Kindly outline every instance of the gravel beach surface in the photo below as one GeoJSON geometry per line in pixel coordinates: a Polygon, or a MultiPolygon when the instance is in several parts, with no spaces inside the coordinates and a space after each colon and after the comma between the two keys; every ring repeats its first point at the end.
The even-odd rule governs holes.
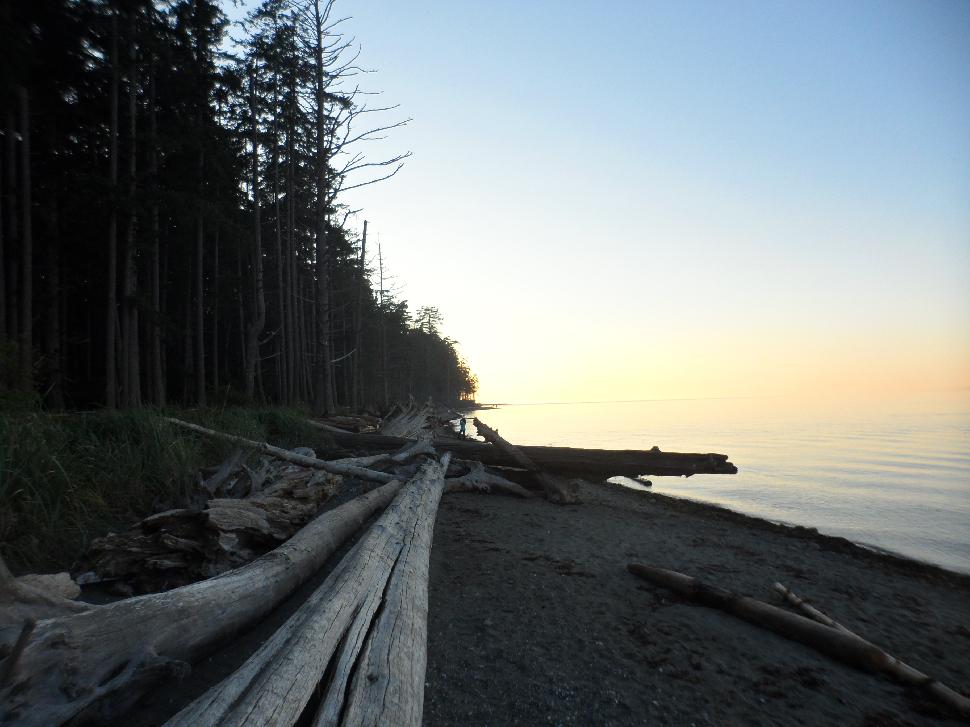
{"type": "Polygon", "coordinates": [[[582,484],[581,505],[557,506],[538,499],[525,501],[495,496],[453,495],[443,498],[432,548],[425,723],[431,725],[577,724],[914,725],[946,720],[946,715],[917,691],[880,676],[863,673],[721,611],[692,604],[625,571],[631,561],[679,571],[715,585],[778,604],[771,583],[780,582],[868,640],[959,691],[970,687],[970,577],[868,550],[809,529],[780,526],[712,506],[629,490],[616,485],[582,484]]]}

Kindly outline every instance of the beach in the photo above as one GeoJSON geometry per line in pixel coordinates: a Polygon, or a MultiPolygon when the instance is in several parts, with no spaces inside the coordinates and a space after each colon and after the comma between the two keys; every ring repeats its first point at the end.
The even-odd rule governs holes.
{"type": "MultiPolygon", "coordinates": [[[[786,527],[711,506],[602,483],[580,483],[581,504],[566,506],[494,495],[450,494],[443,498],[437,517],[431,554],[424,724],[433,725],[576,724],[787,724],[914,725],[947,718],[943,711],[926,697],[883,676],[864,673],[720,611],[689,603],[626,572],[632,561],[677,570],[742,594],[779,604],[770,587],[777,580],[874,643],[961,692],[970,684],[970,637],[965,614],[970,595],[970,577],[868,549],[803,528],[786,527]]],[[[306,584],[267,619],[194,667],[189,679],[154,690],[122,721],[126,724],[159,724],[241,664],[306,598],[352,545],[348,543],[306,584]]]]}

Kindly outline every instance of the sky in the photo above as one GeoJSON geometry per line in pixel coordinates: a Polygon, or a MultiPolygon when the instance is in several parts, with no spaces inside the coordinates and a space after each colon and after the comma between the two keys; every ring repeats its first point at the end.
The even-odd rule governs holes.
{"type": "Polygon", "coordinates": [[[343,200],[369,221],[369,251],[379,241],[397,292],[413,306],[435,305],[480,382],[479,402],[570,401],[964,389],[970,386],[970,7],[964,0],[761,2],[523,0],[482,3],[447,0],[339,0],[337,8],[361,47],[361,63],[374,71],[361,81],[410,123],[367,150],[374,158],[411,150],[406,167],[393,180],[348,193],[343,200]]]}

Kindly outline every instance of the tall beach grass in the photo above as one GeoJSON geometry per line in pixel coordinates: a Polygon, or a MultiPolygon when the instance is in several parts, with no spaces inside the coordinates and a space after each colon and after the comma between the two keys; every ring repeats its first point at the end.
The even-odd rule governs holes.
{"type": "Polygon", "coordinates": [[[158,509],[179,506],[196,481],[201,467],[217,465],[230,453],[231,444],[187,431],[164,420],[164,416],[177,416],[208,427],[285,447],[310,446],[322,452],[329,445],[324,433],[306,424],[307,413],[298,409],[237,407],[222,410],[158,411],[147,409],[112,412],[105,411],[71,414],[0,414],[0,552],[14,571],[64,570],[82,553],[91,539],[122,527],[158,509]]]}

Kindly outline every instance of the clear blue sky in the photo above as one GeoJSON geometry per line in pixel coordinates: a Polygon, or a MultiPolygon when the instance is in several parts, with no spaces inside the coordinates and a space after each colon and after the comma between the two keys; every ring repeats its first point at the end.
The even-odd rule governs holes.
{"type": "Polygon", "coordinates": [[[387,2],[342,0],[337,7],[363,47],[363,64],[379,70],[366,81],[413,121],[372,152],[412,150],[415,156],[395,180],[347,196],[366,215],[405,296],[413,305],[436,304],[482,382],[482,399],[507,401],[730,395],[825,388],[966,386],[970,380],[970,2],[925,0],[865,2],[580,2],[387,2]]]}

